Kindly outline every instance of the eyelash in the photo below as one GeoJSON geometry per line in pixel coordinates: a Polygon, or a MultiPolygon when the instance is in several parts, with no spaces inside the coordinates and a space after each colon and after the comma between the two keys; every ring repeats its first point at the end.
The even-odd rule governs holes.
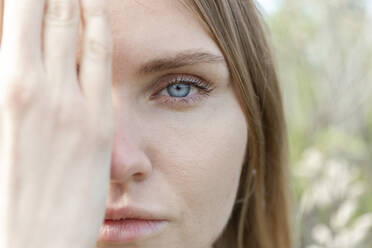
{"type": "MultiPolygon", "coordinates": [[[[165,78],[172,77],[171,79],[167,81],[165,86],[161,85],[161,90],[158,90],[157,93],[151,96],[151,100],[156,98],[160,98],[160,103],[167,105],[171,105],[175,107],[189,106],[198,103],[206,97],[208,97],[210,92],[212,92],[215,88],[211,82],[203,80],[197,77],[185,74],[175,75],[170,75],[165,78]],[[185,97],[167,97],[163,95],[158,94],[170,86],[180,84],[190,85],[197,88],[197,90],[202,92],[198,96],[185,97]]],[[[79,73],[80,69],[80,65],[77,65],[77,72],[79,73]]]]}
{"type": "Polygon", "coordinates": [[[165,82],[165,86],[161,81],[160,88],[155,94],[151,96],[151,100],[152,99],[158,98],[161,104],[170,105],[174,107],[183,107],[190,106],[197,103],[201,101],[206,97],[208,97],[210,92],[211,92],[215,89],[212,83],[205,80],[201,80],[199,77],[183,74],[178,75],[170,75],[165,78],[160,80],[165,82]],[[177,84],[191,85],[189,86],[194,87],[201,92],[190,96],[182,97],[176,97],[161,95],[159,95],[162,91],[173,85],[179,85],[177,84]]]}

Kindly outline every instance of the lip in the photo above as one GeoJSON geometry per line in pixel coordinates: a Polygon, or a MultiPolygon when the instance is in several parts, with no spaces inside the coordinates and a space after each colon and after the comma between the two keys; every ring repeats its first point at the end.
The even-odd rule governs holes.
{"type": "Polygon", "coordinates": [[[101,228],[99,233],[98,240],[100,242],[119,244],[131,242],[148,238],[155,235],[165,228],[168,222],[164,217],[159,214],[152,212],[146,210],[142,208],[124,207],[125,208],[116,209],[110,208],[106,209],[105,221],[101,228]]]}

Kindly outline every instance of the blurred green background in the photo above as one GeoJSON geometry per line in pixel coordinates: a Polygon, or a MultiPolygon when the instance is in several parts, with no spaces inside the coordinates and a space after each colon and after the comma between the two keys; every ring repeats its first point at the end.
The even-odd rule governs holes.
{"type": "Polygon", "coordinates": [[[295,205],[293,210],[295,247],[308,248],[372,248],[372,0],[257,0],[267,23],[281,82],[286,112],[287,123],[289,132],[292,185],[295,205]]]}

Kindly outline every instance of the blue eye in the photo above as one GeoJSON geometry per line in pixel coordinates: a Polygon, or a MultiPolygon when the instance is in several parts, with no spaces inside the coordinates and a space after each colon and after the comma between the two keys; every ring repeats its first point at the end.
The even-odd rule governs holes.
{"type": "Polygon", "coordinates": [[[164,79],[162,79],[158,86],[161,90],[157,91],[157,94],[154,95],[153,98],[158,98],[162,104],[168,105],[172,105],[175,107],[190,106],[200,101],[205,97],[208,97],[210,92],[214,90],[213,84],[207,81],[201,79],[195,76],[184,74],[179,75],[169,75],[164,79]]]}
{"type": "Polygon", "coordinates": [[[184,84],[178,83],[180,84],[176,84],[170,85],[167,87],[167,93],[173,97],[185,97],[190,93],[191,87],[190,85],[184,84]]]}

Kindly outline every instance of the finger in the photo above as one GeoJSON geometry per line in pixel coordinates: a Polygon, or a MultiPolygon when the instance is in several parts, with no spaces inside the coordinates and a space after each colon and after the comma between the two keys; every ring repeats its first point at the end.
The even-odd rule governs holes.
{"type": "Polygon", "coordinates": [[[112,40],[107,13],[107,4],[105,0],[81,0],[83,12],[83,17],[85,25],[83,43],[83,50],[80,67],[80,81],[83,93],[92,109],[95,109],[99,111],[105,111],[105,108],[111,104],[112,50],[112,40]]]}
{"type": "Polygon", "coordinates": [[[41,34],[45,0],[4,0],[4,20],[3,27],[2,50],[2,55],[4,55],[8,63],[16,62],[27,65],[34,64],[36,60],[41,61],[41,34]]]}
{"type": "Polygon", "coordinates": [[[44,66],[49,77],[53,79],[53,83],[64,83],[62,84],[71,83],[67,86],[77,87],[76,62],[77,43],[79,30],[80,14],[80,9],[78,0],[47,0],[44,28],[44,66]]]}

